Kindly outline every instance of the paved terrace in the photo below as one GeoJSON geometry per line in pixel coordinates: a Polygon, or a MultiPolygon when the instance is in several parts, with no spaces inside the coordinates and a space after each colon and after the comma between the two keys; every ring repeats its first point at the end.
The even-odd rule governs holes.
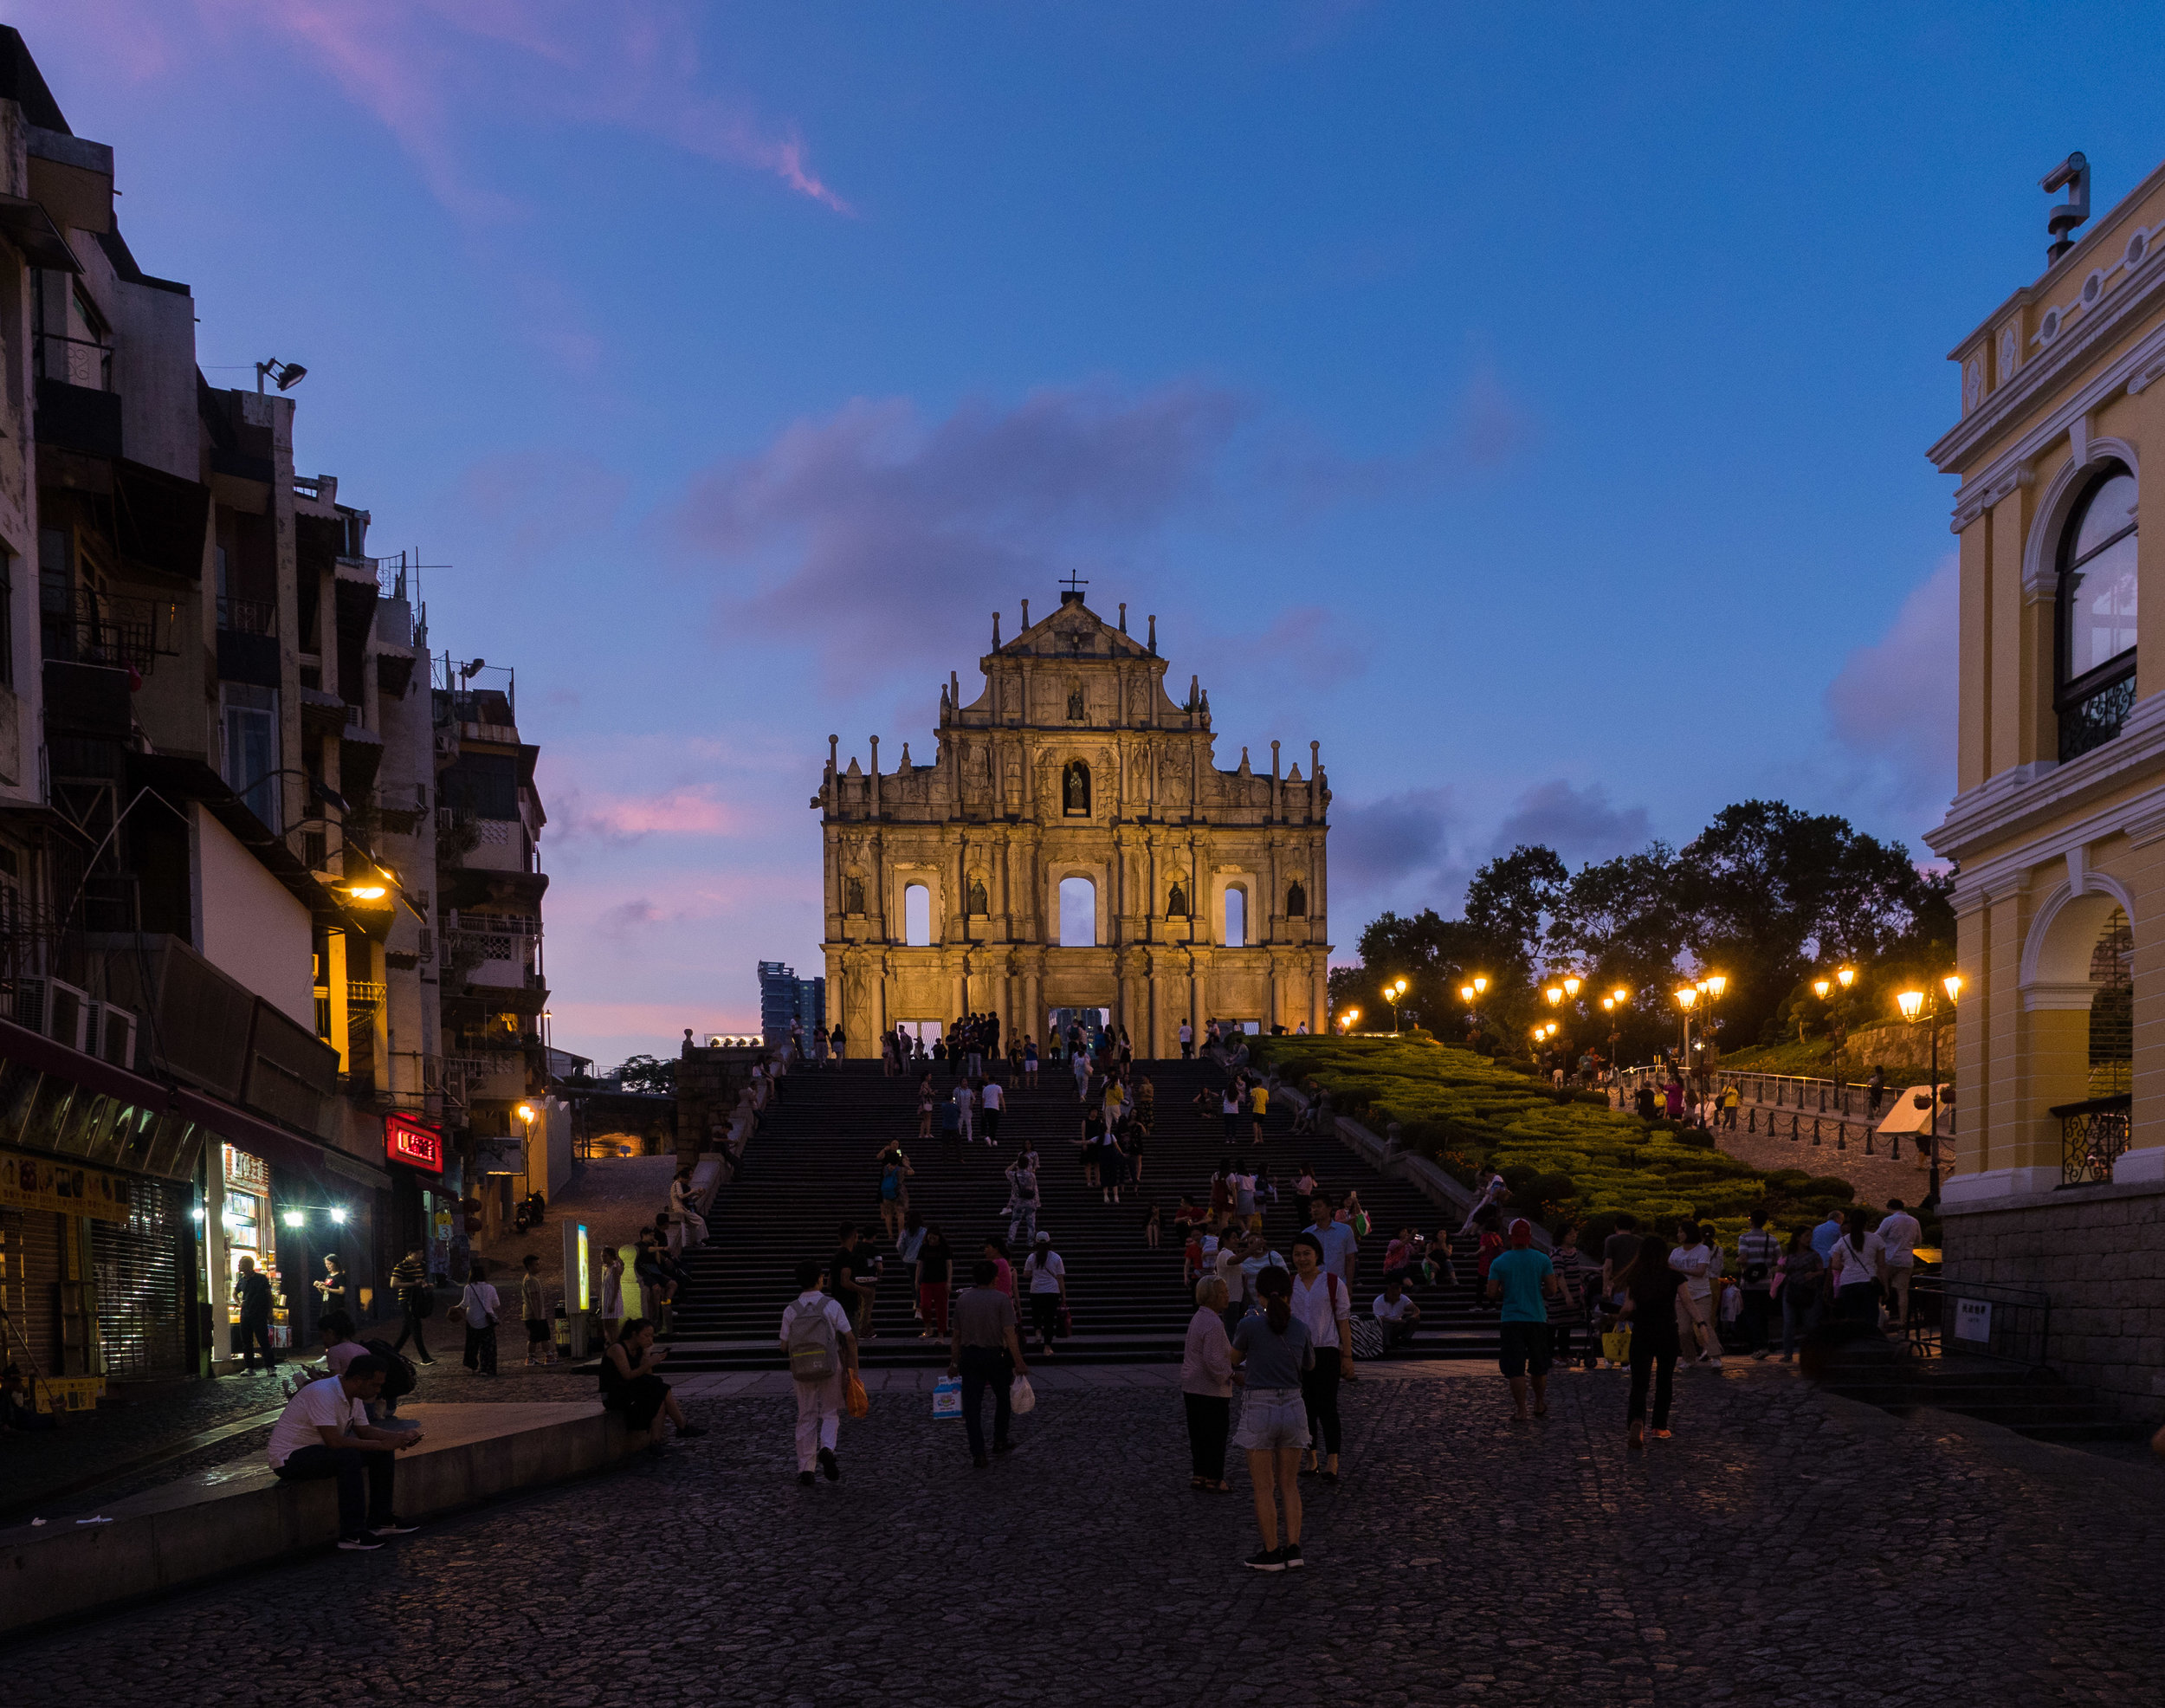
{"type": "Polygon", "coordinates": [[[843,1482],[797,1488],[781,1376],[714,1373],[683,1384],[713,1436],[637,1466],[460,1514],[372,1556],[326,1554],[23,1645],[10,1656],[10,1697],[48,1705],[356,1703],[597,1705],[607,1703],[1214,1704],[1258,1702],[1679,1704],[2153,1704],[2165,1656],[2155,1569],[2165,1541],[2165,1472],[2033,1442],[1943,1414],[1899,1420],[1826,1395],[1778,1367],[1680,1374],[1676,1440],[1635,1456],[1622,1446],[1623,1379],[1602,1373],[1559,1378],[1547,1421],[1512,1427],[1492,1368],[1438,1363],[1364,1369],[1347,1395],[1347,1480],[1309,1497],[1306,1572],[1263,1578],[1237,1566],[1254,1543],[1243,1472],[1231,1498],[1191,1494],[1173,1369],[1048,1369],[1013,1456],[983,1472],[969,1467],[958,1425],[932,1421],[921,1370],[872,1371],[873,1414],[843,1433],[843,1482]]]}

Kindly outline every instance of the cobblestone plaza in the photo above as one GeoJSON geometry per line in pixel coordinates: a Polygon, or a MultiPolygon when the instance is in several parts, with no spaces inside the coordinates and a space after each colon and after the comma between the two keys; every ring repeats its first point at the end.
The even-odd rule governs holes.
{"type": "Polygon", "coordinates": [[[371,1556],[320,1555],[23,1644],[10,1659],[8,1696],[26,1702],[545,1704],[1125,1702],[1155,1705],[1276,1701],[1876,1704],[2155,1703],[2164,1647],[2153,1566],[2165,1539],[2165,1476],[2150,1464],[2044,1446],[1946,1414],[1899,1420],[1826,1395],[1775,1366],[1680,1375],[1675,1440],[1626,1454],[1620,1375],[1560,1377],[1545,1422],[1512,1427],[1494,1371],[1464,1365],[1366,1368],[1347,1395],[1347,1476],[1337,1490],[1309,1490],[1306,1572],[1258,1578],[1238,1567],[1254,1539],[1243,1472],[1231,1497],[1190,1493],[1174,1372],[1164,1368],[1040,1371],[1040,1407],[1018,1424],[1018,1451],[986,1472],[972,1470],[956,1427],[931,1420],[924,1371],[871,1372],[872,1415],[843,1429],[840,1485],[797,1487],[781,1375],[693,1376],[682,1388],[712,1434],[657,1461],[463,1513],[371,1556]]]}

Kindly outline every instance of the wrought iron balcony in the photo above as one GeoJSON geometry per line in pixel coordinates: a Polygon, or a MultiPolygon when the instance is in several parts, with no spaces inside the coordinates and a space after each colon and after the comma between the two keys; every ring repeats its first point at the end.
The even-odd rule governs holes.
{"type": "Polygon", "coordinates": [[[2136,680],[2132,673],[2064,706],[2058,713],[2058,757],[2062,764],[2095,749],[2118,734],[2135,704],[2136,680]]]}
{"type": "Polygon", "coordinates": [[[275,602],[238,598],[220,596],[217,600],[217,625],[220,631],[262,637],[275,637],[277,632],[275,602]]]}
{"type": "Polygon", "coordinates": [[[2063,1187],[2110,1182],[2116,1160],[2129,1148],[2132,1096],[2123,1094],[2053,1107],[2047,1112],[2061,1121],[2063,1137],[2063,1187]]]}

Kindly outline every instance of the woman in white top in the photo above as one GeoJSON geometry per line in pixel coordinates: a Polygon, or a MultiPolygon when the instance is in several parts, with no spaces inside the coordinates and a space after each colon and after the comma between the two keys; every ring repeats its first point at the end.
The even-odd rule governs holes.
{"type": "Polygon", "coordinates": [[[1310,1442],[1302,1474],[1319,1473],[1324,1482],[1338,1482],[1341,1433],[1338,1401],[1339,1381],[1354,1375],[1350,1317],[1350,1297],[1341,1279],[1324,1270],[1322,1241],[1315,1233],[1304,1232],[1296,1236],[1291,1250],[1295,1272],[1292,1291],[1292,1313],[1307,1325],[1315,1354],[1314,1367],[1302,1375],[1302,1390],[1308,1414],[1310,1442]]]}
{"type": "Polygon", "coordinates": [[[686,1168],[679,1172],[672,1180],[669,1196],[673,1220],[686,1230],[687,1244],[693,1245],[703,1244],[708,1237],[708,1225],[696,1208],[691,1181],[691,1169],[686,1168]]]}
{"type": "Polygon", "coordinates": [[[1879,1233],[1866,1231],[1866,1210],[1855,1207],[1849,1212],[1847,1228],[1827,1257],[1835,1287],[1834,1318],[1877,1323],[1880,1289],[1884,1270],[1885,1248],[1879,1233]]]}
{"type": "Polygon", "coordinates": [[[1207,1278],[1196,1284],[1197,1308],[1186,1333],[1182,1368],[1182,1386],[1191,1450],[1192,1489],[1225,1492],[1231,1487],[1224,1476],[1232,1387],[1231,1349],[1223,1318],[1227,1301],[1227,1285],[1223,1280],[1207,1278]]]}

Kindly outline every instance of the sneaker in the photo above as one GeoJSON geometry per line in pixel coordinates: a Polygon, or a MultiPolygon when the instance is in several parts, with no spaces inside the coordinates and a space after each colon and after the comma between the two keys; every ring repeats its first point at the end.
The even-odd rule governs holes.
{"type": "Polygon", "coordinates": [[[1651,1432],[1653,1438],[1659,1440],[1668,1440],[1672,1439],[1672,1432],[1666,1428],[1657,1428],[1651,1432]]]}
{"type": "Polygon", "coordinates": [[[1751,1357],[1757,1362],[1763,1362],[1769,1355],[1764,1349],[1751,1353],[1751,1357]]]}
{"type": "Polygon", "coordinates": [[[815,1485],[815,1473],[810,1470],[804,1470],[798,1474],[797,1482],[799,1486],[808,1488],[815,1485]]]}
{"type": "Polygon", "coordinates": [[[823,1446],[818,1452],[818,1461],[822,1472],[830,1482],[839,1481],[841,1473],[837,1458],[833,1450],[823,1446]]]}
{"type": "Polygon", "coordinates": [[[412,1533],[417,1530],[417,1526],[408,1524],[395,1516],[387,1520],[374,1522],[370,1527],[370,1533],[377,1537],[395,1536],[412,1533]]]}
{"type": "Polygon", "coordinates": [[[675,1438],[678,1440],[694,1439],[706,1435],[709,1432],[706,1427],[688,1424],[677,1427],[675,1432],[675,1438]]]}
{"type": "Polygon", "coordinates": [[[1300,1543],[1292,1543],[1284,1545],[1278,1552],[1283,1567],[1288,1569],[1302,1568],[1304,1564],[1300,1543]]]}
{"type": "Polygon", "coordinates": [[[338,1549],[344,1551],[365,1551],[380,1549],[384,1544],[372,1534],[365,1531],[356,1536],[342,1537],[337,1543],[338,1549]]]}
{"type": "Polygon", "coordinates": [[[1243,1563],[1249,1569],[1269,1572],[1278,1572],[1286,1569],[1280,1550],[1263,1549],[1248,1557],[1243,1563]]]}

